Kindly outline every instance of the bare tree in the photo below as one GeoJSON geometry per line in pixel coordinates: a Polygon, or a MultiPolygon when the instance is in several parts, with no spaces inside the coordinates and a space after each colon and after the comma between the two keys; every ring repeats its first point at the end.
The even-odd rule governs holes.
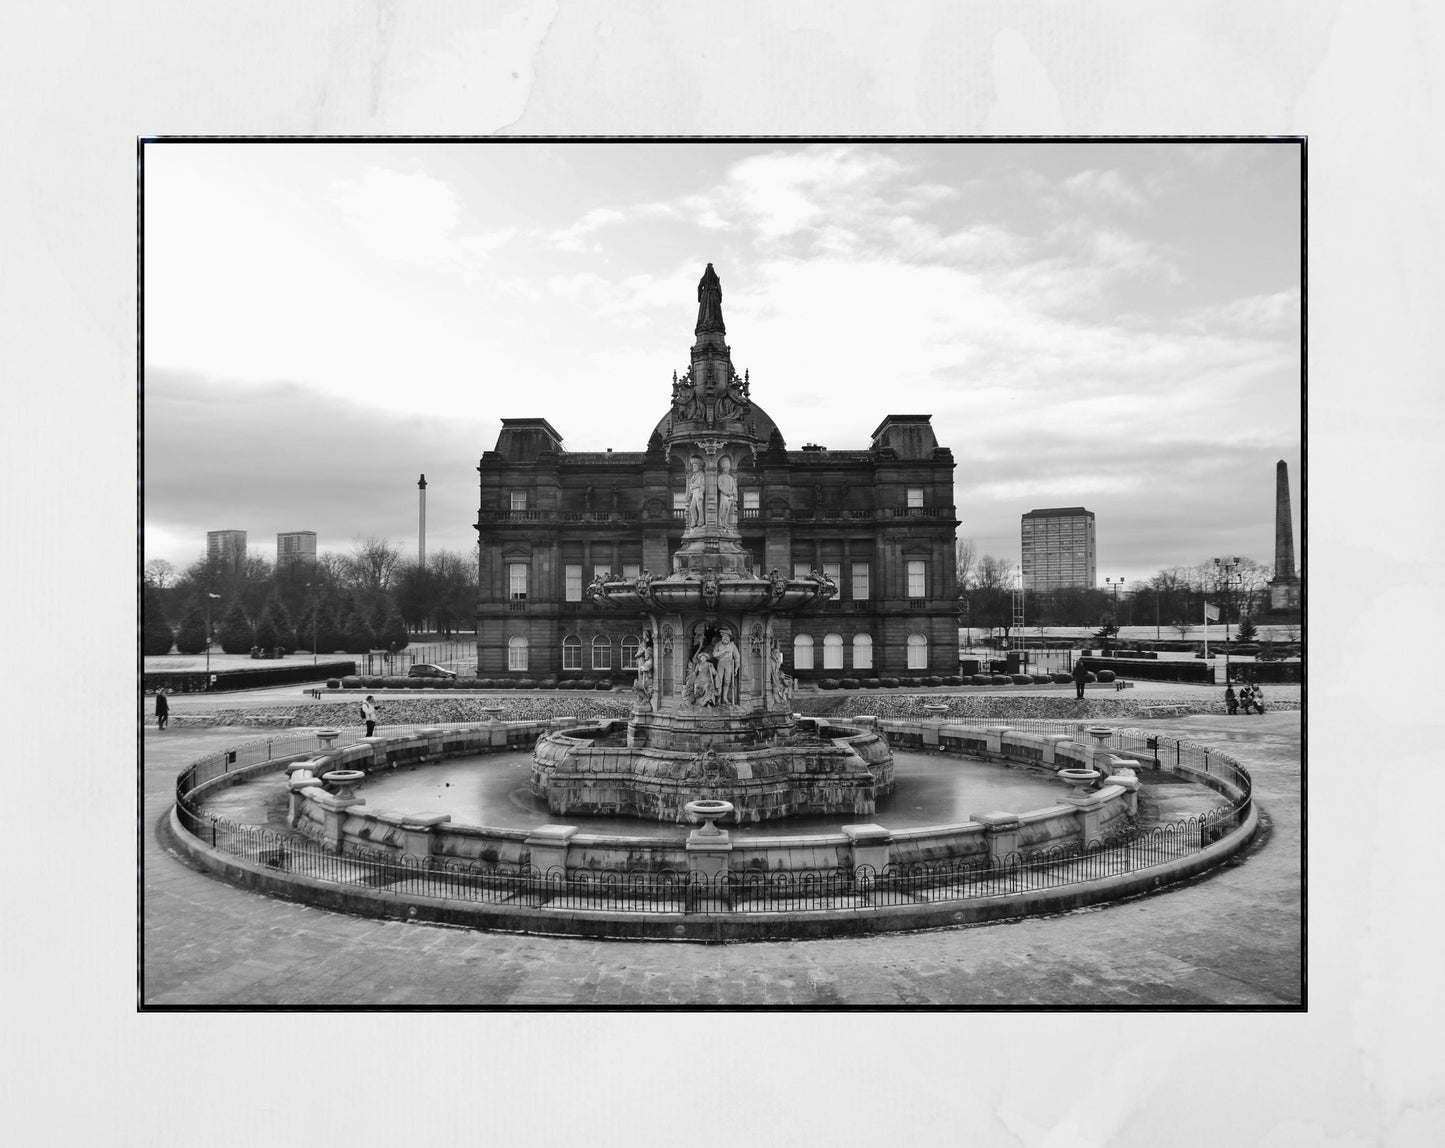
{"type": "Polygon", "coordinates": [[[976,556],[976,543],[971,539],[955,538],[955,573],[956,595],[960,597],[971,587],[976,556]]]}
{"type": "Polygon", "coordinates": [[[353,539],[353,551],[346,559],[346,567],[352,583],[358,589],[374,592],[387,592],[402,562],[402,552],[389,542],[372,535],[353,539]]]}
{"type": "Polygon", "coordinates": [[[155,559],[146,563],[143,576],[145,581],[157,589],[165,590],[174,582],[176,575],[175,566],[163,559],[155,559]]]}
{"type": "Polygon", "coordinates": [[[1012,623],[1012,607],[1011,592],[1014,586],[1015,567],[1011,561],[985,554],[978,562],[969,595],[974,623],[990,630],[1001,628],[1007,634],[1012,623]]]}

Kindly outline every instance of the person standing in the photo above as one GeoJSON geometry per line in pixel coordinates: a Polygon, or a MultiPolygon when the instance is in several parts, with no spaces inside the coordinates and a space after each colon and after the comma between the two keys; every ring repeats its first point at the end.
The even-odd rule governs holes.
{"type": "Polygon", "coordinates": [[[1253,692],[1250,686],[1246,684],[1241,689],[1239,697],[1239,705],[1245,715],[1250,714],[1253,703],[1253,692]]]}
{"type": "Polygon", "coordinates": [[[169,705],[165,690],[161,689],[156,692],[155,709],[158,730],[163,730],[167,728],[169,713],[169,705]]]}
{"type": "Polygon", "coordinates": [[[1256,683],[1253,692],[1253,703],[1257,714],[1262,714],[1264,711],[1264,696],[1262,688],[1256,683]]]}
{"type": "Polygon", "coordinates": [[[1228,684],[1226,690],[1225,698],[1227,709],[1227,713],[1232,716],[1237,715],[1238,705],[1238,699],[1233,689],[1232,684],[1228,684]]]}
{"type": "Polygon", "coordinates": [[[361,706],[361,714],[366,726],[365,734],[368,738],[372,736],[377,722],[377,712],[373,696],[368,694],[361,706]]]}
{"type": "Polygon", "coordinates": [[[1084,667],[1082,655],[1075,662],[1072,672],[1072,676],[1076,685],[1076,697],[1081,701],[1084,697],[1085,686],[1089,672],[1084,667]]]}

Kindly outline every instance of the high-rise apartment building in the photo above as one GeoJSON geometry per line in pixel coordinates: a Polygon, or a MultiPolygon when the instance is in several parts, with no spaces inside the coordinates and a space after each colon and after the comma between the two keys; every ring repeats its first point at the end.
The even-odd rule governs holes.
{"type": "Polygon", "coordinates": [[[1021,517],[1021,571],[1024,590],[1043,591],[1079,587],[1093,589],[1096,582],[1095,515],[1082,507],[1032,509],[1021,517]]]}
{"type": "Polygon", "coordinates": [[[247,542],[247,535],[245,530],[220,530],[207,532],[207,560],[224,560],[239,562],[245,558],[247,542]]]}
{"type": "Polygon", "coordinates": [[[277,534],[276,566],[294,563],[315,563],[317,557],[316,544],[317,534],[312,531],[296,531],[277,534]]]}

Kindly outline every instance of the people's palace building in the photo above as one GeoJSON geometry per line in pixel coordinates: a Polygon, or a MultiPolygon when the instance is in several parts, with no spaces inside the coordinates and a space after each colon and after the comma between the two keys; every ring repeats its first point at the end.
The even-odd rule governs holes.
{"type": "Polygon", "coordinates": [[[569,452],[547,418],[505,418],[495,446],[480,459],[478,673],[482,677],[524,679],[612,678],[619,685],[628,679],[646,622],[593,605],[583,591],[599,575],[634,579],[645,571],[664,577],[682,540],[686,511],[686,461],[664,450],[665,432],[673,419],[744,421],[751,453],[738,471],[739,530],[756,574],[825,575],[837,585],[838,594],[814,611],[777,620],[791,671],[802,680],[939,676],[958,672],[952,452],[937,443],[928,415],[887,415],[873,432],[868,449],[832,450],[812,445],[790,451],[778,426],[751,398],[749,377],[734,371],[720,311],[720,286],[709,264],[710,303],[700,310],[690,370],[672,383],[672,401],[637,452],[569,452]]]}

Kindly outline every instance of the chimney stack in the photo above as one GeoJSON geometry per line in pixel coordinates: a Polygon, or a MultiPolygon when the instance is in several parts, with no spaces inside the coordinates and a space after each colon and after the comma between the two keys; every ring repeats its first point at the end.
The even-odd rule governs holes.
{"type": "Polygon", "coordinates": [[[418,563],[421,568],[425,569],[426,557],[426,544],[425,540],[426,524],[426,480],[423,472],[420,476],[418,484],[419,494],[419,534],[418,563]]]}

